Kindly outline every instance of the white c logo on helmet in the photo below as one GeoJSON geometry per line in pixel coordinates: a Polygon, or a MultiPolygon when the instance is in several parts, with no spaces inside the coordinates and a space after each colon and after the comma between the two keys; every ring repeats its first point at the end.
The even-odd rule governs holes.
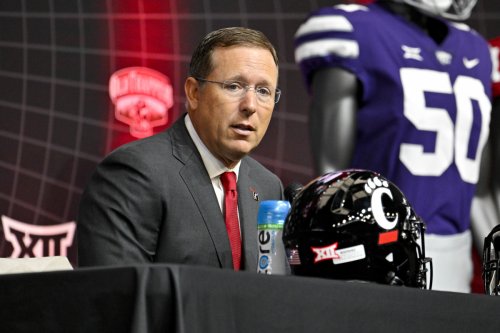
{"type": "Polygon", "coordinates": [[[393,197],[391,192],[388,188],[382,187],[376,187],[373,191],[371,198],[371,203],[372,213],[375,220],[380,227],[387,230],[393,229],[397,225],[398,221],[398,213],[395,214],[395,218],[391,221],[388,220],[384,212],[382,201],[382,196],[387,195],[392,201],[393,197]]]}

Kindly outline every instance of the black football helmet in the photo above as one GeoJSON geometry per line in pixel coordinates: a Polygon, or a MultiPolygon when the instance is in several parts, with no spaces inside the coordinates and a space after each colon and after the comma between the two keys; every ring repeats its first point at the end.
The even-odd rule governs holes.
{"type": "Polygon", "coordinates": [[[425,257],[424,238],[424,223],[416,214],[401,191],[392,183],[379,174],[371,171],[350,169],[344,171],[328,173],[315,179],[303,188],[293,199],[291,208],[284,225],[283,240],[291,271],[295,275],[321,277],[335,279],[365,281],[393,285],[401,285],[426,289],[427,263],[430,267],[430,278],[432,282],[432,270],[431,259],[425,257]]]}
{"type": "Polygon", "coordinates": [[[457,20],[464,20],[469,18],[470,14],[477,2],[477,0],[391,0],[397,2],[402,2],[414,7],[424,13],[436,16],[440,16],[448,19],[457,20]]]}
{"type": "Polygon", "coordinates": [[[484,289],[486,294],[491,295],[500,295],[500,280],[499,276],[500,272],[500,225],[496,225],[490,232],[484,241],[483,252],[483,267],[482,274],[484,285],[484,289]]]}

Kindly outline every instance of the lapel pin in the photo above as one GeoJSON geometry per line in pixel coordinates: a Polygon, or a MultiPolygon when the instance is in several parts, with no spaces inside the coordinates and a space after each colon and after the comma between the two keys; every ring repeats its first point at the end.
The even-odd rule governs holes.
{"type": "Polygon", "coordinates": [[[252,193],[253,198],[255,201],[259,201],[259,195],[253,187],[251,187],[249,188],[252,193]]]}

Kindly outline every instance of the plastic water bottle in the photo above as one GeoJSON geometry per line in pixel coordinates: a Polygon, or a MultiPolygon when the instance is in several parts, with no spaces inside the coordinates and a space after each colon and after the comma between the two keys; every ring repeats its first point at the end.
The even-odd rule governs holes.
{"type": "Polygon", "coordinates": [[[257,272],[263,274],[271,274],[284,275],[289,274],[289,268],[282,239],[282,232],[285,220],[290,209],[290,202],[282,200],[270,200],[268,201],[262,201],[259,206],[257,222],[258,222],[258,245],[259,255],[257,272]]]}

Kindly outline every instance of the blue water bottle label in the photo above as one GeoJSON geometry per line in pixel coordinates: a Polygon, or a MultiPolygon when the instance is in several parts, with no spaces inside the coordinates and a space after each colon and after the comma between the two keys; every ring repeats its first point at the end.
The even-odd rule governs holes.
{"type": "Polygon", "coordinates": [[[258,215],[258,246],[259,254],[257,272],[263,274],[288,274],[286,257],[282,240],[282,231],[284,223],[290,209],[290,203],[287,201],[275,200],[273,201],[262,201],[259,208],[258,215]]]}

